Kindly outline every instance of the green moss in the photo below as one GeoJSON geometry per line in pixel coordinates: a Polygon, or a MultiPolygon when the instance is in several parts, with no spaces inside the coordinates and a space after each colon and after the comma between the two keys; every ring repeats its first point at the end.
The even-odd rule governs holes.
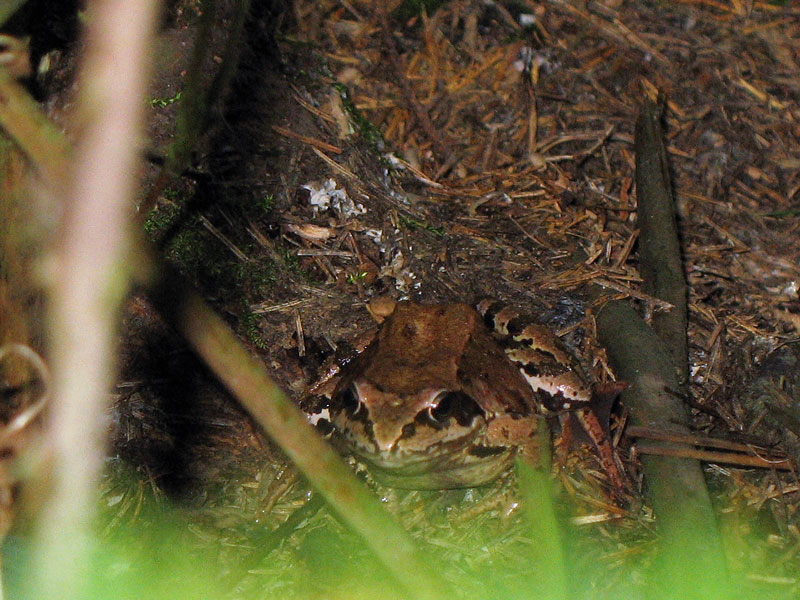
{"type": "Polygon", "coordinates": [[[187,227],[175,235],[166,249],[167,256],[195,279],[204,272],[212,275],[220,269],[214,265],[223,259],[214,249],[215,245],[209,234],[196,228],[187,227]]]}
{"type": "Polygon", "coordinates": [[[147,215],[144,224],[144,229],[151,240],[157,239],[161,233],[170,228],[180,214],[182,203],[178,201],[180,196],[179,192],[171,188],[166,188],[162,195],[172,201],[167,203],[163,203],[157,206],[147,215]]]}
{"type": "Polygon", "coordinates": [[[268,348],[268,344],[261,332],[261,321],[259,316],[250,311],[249,306],[245,306],[240,316],[240,322],[247,338],[253,345],[260,349],[264,350],[268,348]]]}
{"type": "Polygon", "coordinates": [[[302,271],[299,259],[289,248],[281,247],[276,249],[283,260],[285,266],[291,271],[299,275],[302,271]]]}
{"type": "Polygon", "coordinates": [[[380,129],[376,126],[359,111],[353,102],[350,97],[349,90],[344,84],[338,82],[333,84],[334,88],[338,91],[342,100],[343,106],[359,136],[372,148],[379,154],[383,153],[387,145],[380,129]]]}
{"type": "Polygon", "coordinates": [[[254,297],[263,297],[268,293],[275,281],[275,272],[272,263],[263,261],[252,261],[244,262],[238,261],[234,268],[234,277],[237,282],[237,288],[245,290],[254,297]]]}

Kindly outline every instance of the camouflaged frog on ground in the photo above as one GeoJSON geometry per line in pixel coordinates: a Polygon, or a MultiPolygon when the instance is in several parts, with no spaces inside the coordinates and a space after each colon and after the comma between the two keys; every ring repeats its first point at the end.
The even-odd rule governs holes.
{"type": "Polygon", "coordinates": [[[366,463],[377,480],[389,486],[417,489],[439,489],[477,486],[493,480],[509,467],[516,453],[533,453],[538,419],[547,414],[574,413],[593,444],[617,498],[628,487],[608,435],[593,409],[596,394],[576,360],[546,326],[521,320],[511,309],[495,310],[493,303],[481,303],[477,310],[463,303],[432,305],[392,301],[384,305],[382,326],[360,340],[358,353],[348,363],[333,369],[311,391],[328,398],[324,411],[314,417],[330,420],[337,443],[366,463]]]}

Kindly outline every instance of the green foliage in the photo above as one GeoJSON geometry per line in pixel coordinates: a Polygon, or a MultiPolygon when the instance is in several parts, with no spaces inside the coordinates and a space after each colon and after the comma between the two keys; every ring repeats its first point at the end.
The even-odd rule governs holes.
{"type": "MultiPolygon", "coordinates": [[[[89,600],[109,599],[124,600],[146,598],[157,598],[165,600],[185,600],[199,598],[211,600],[226,598],[226,593],[220,582],[222,574],[214,567],[215,552],[210,548],[204,548],[191,537],[186,521],[177,510],[165,510],[159,514],[151,513],[145,505],[144,512],[134,523],[129,522],[116,529],[109,535],[96,534],[90,542],[88,577],[85,593],[80,596],[89,600]]],[[[29,540],[24,537],[14,537],[7,541],[4,554],[5,562],[9,567],[8,588],[14,598],[34,600],[30,587],[33,579],[27,575],[33,562],[29,550],[29,540]]]]}
{"type": "Polygon", "coordinates": [[[166,107],[172,104],[181,100],[182,96],[182,91],[178,91],[176,94],[170,97],[160,98],[152,98],[149,102],[152,107],[157,107],[161,108],[166,107]]]}
{"type": "Polygon", "coordinates": [[[360,271],[362,272],[350,273],[347,276],[347,282],[352,285],[356,285],[360,282],[364,280],[368,275],[368,273],[364,271],[360,271]]]}
{"type": "Polygon", "coordinates": [[[276,203],[276,199],[274,194],[266,194],[259,200],[259,206],[264,213],[267,214],[271,213],[274,208],[276,203]]]}
{"type": "MultiPolygon", "coordinates": [[[[126,479],[107,486],[94,529],[87,600],[155,598],[167,600],[250,600],[276,598],[319,600],[331,598],[399,600],[408,598],[358,538],[324,508],[307,513],[278,539],[267,542],[275,529],[240,514],[247,531],[231,524],[243,507],[188,511],[172,506],[156,489],[151,480],[139,480],[131,470],[126,479]],[[224,525],[213,525],[213,515],[229,514],[224,525]]],[[[568,525],[556,501],[550,472],[518,463],[519,496],[523,504],[523,533],[498,535],[480,511],[464,521],[453,508],[475,493],[469,490],[421,493],[420,510],[408,505],[414,496],[395,495],[393,511],[408,511],[413,521],[425,520],[416,537],[421,551],[450,584],[458,589],[453,599],[486,598],[501,600],[562,600],[566,598],[631,598],[618,582],[607,591],[590,591],[585,582],[618,580],[621,573],[609,570],[611,559],[584,566],[566,551],[579,532],[568,525]]],[[[649,600],[722,598],[725,581],[722,573],[691,573],[691,556],[703,548],[678,545],[680,565],[657,560],[655,568],[637,563],[635,550],[628,558],[624,577],[650,580],[649,600]]],[[[33,600],[25,591],[31,576],[27,537],[16,535],[6,541],[3,555],[8,598],[33,600]]],[[[754,587],[740,586],[736,599],[793,597],[790,593],[779,595],[754,594],[754,587]]]]}
{"type": "Polygon", "coordinates": [[[535,469],[521,460],[516,463],[519,477],[519,487],[525,501],[524,507],[526,520],[529,529],[530,539],[538,541],[530,549],[531,564],[537,564],[537,576],[530,583],[536,591],[534,597],[553,599],[568,599],[568,580],[567,563],[564,551],[561,530],[557,518],[553,493],[549,472],[535,469]]]}
{"type": "Polygon", "coordinates": [[[445,229],[441,226],[437,227],[423,222],[405,215],[400,215],[399,220],[399,226],[414,230],[415,229],[427,231],[439,237],[445,237],[445,229]]]}

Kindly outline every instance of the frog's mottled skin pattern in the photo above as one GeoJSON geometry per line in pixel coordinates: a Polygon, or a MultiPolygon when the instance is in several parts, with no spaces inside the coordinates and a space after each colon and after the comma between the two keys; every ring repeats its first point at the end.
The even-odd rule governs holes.
{"type": "Polygon", "coordinates": [[[329,416],[337,435],[349,450],[369,464],[376,478],[391,486],[421,489],[477,486],[492,480],[505,470],[517,452],[532,444],[539,415],[573,410],[597,449],[602,464],[614,486],[622,489],[624,481],[604,428],[591,409],[592,391],[577,361],[545,326],[518,321],[515,313],[506,309],[496,310],[486,302],[478,306],[482,314],[467,304],[426,305],[400,301],[359,356],[337,374],[329,405],[329,416]],[[500,345],[484,319],[509,341],[505,348],[500,345]]]}

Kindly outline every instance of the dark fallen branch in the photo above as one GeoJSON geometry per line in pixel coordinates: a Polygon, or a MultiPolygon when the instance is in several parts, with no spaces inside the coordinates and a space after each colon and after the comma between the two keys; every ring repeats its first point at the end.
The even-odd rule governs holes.
{"type": "Polygon", "coordinates": [[[652,327],[663,341],[678,371],[678,379],[682,386],[686,384],[688,373],[687,319],[687,288],[682,259],[679,235],[674,209],[673,197],[666,152],[661,125],[661,109],[653,103],[648,103],[641,112],[636,124],[634,147],[636,159],[636,179],[638,203],[637,224],[640,230],[639,243],[639,269],[643,280],[642,288],[645,293],[672,304],[673,308],[668,311],[660,311],[653,314],[652,327]]]}
{"type": "MultiPolygon", "coordinates": [[[[598,336],[618,377],[632,385],[621,397],[630,411],[632,425],[655,428],[688,436],[688,414],[680,399],[667,390],[681,390],[687,371],[686,312],[686,286],[683,274],[659,111],[654,103],[647,102],[637,122],[635,146],[637,171],[636,175],[641,234],[639,243],[640,270],[645,280],[644,289],[649,294],[674,305],[673,310],[654,319],[655,333],[626,301],[616,301],[606,304],[597,314],[598,336]]],[[[651,582],[651,593],[661,598],[724,598],[728,595],[727,572],[722,544],[700,462],[691,459],[651,454],[642,458],[648,502],[652,505],[663,540],[659,565],[651,582]]],[[[685,453],[686,445],[667,441],[652,441],[649,446],[662,450],[661,454],[685,453]]]]}
{"type": "MultiPolygon", "coordinates": [[[[724,582],[726,575],[725,560],[714,514],[699,461],[676,457],[649,454],[642,457],[647,499],[654,511],[663,543],[661,564],[651,585],[659,598],[725,598],[720,582],[709,578],[708,574],[714,574],[724,582]]],[[[686,411],[679,399],[666,390],[677,387],[677,375],[662,341],[625,301],[607,303],[597,314],[598,336],[618,377],[632,384],[621,396],[631,414],[630,419],[633,424],[688,435],[686,411]]],[[[652,445],[664,450],[662,454],[685,450],[687,445],[663,441],[652,441],[652,445]]]]}

